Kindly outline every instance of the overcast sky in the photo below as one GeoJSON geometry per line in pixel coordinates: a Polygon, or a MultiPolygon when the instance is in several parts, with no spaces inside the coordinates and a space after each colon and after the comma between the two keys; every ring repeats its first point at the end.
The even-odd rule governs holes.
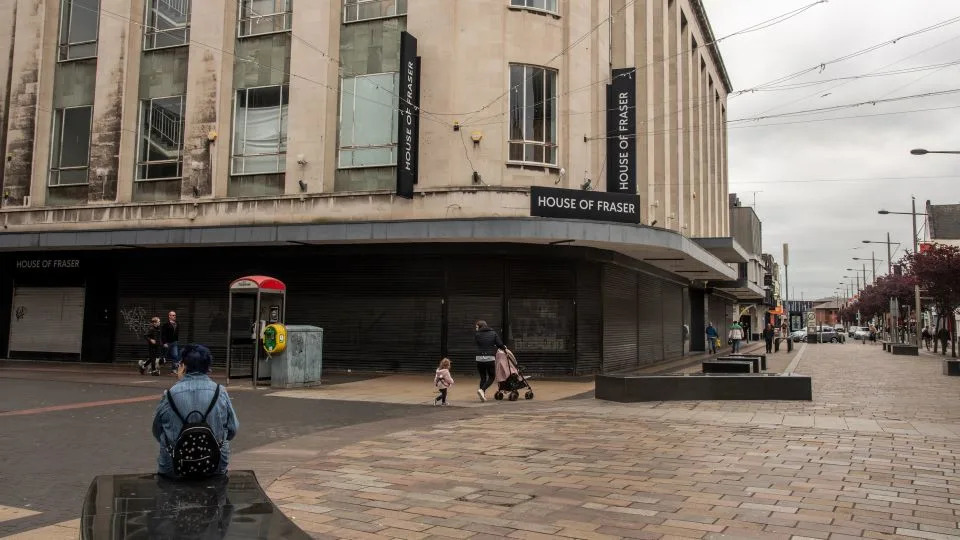
{"type": "MultiPolygon", "coordinates": [[[[960,155],[910,156],[909,149],[960,150],[960,95],[956,94],[859,107],[830,112],[730,124],[729,135],[730,191],[738,194],[743,204],[752,206],[756,195],[756,210],[763,223],[763,249],[782,261],[782,243],[790,243],[789,293],[793,299],[833,296],[848,268],[862,268],[852,257],[878,257],[877,274],[886,273],[886,245],[864,245],[861,240],[885,240],[887,231],[901,246],[894,260],[911,248],[911,216],[879,216],[876,210],[910,211],[910,195],[916,196],[920,212],[928,199],[934,204],[960,204],[960,155]],[[957,108],[868,117],[862,116],[945,107],[957,108]],[[818,121],[852,115],[860,118],[818,121]]],[[[725,39],[719,45],[735,91],[748,89],[950,19],[960,16],[960,0],[831,0],[770,28],[725,39]]],[[[935,69],[826,83],[821,85],[744,94],[729,99],[729,119],[751,118],[960,88],[959,64],[935,69]]],[[[960,20],[941,28],[910,37],[849,60],[833,64],[782,84],[802,83],[960,62],[960,20]]],[[[808,4],[815,0],[703,0],[717,39],[808,4]]]]}

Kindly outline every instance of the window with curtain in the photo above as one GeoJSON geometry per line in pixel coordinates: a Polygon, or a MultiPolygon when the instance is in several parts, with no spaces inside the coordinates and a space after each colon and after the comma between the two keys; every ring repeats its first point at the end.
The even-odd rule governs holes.
{"type": "Polygon", "coordinates": [[[148,50],[186,45],[189,40],[189,31],[191,0],[146,0],[145,6],[144,49],[148,50]]]}
{"type": "Polygon", "coordinates": [[[521,7],[538,10],[548,11],[552,13],[557,13],[558,10],[557,5],[559,0],[511,0],[511,5],[515,7],[521,7]]]}
{"type": "Polygon", "coordinates": [[[55,108],[53,130],[51,144],[51,160],[49,185],[54,186],[88,184],[88,177],[92,114],[92,106],[55,108]]]}
{"type": "Polygon", "coordinates": [[[512,64],[510,67],[509,154],[508,160],[512,162],[552,165],[558,165],[557,129],[557,72],[553,70],[534,66],[512,64]]]}
{"type": "Polygon", "coordinates": [[[344,78],[342,82],[339,134],[339,168],[389,166],[396,165],[397,161],[398,114],[399,100],[397,89],[399,82],[399,73],[392,72],[344,78]]]}
{"type": "Polygon", "coordinates": [[[343,22],[346,23],[406,15],[407,11],[407,0],[344,0],[343,9],[343,22]]]}
{"type": "Polygon", "coordinates": [[[182,177],[182,168],[184,97],[179,96],[142,100],[140,111],[139,141],[136,179],[139,181],[176,179],[182,177]]]}
{"type": "Polygon", "coordinates": [[[58,61],[65,61],[96,57],[99,20],[99,0],[61,0],[61,12],[58,61]]]}
{"type": "Polygon", "coordinates": [[[239,38],[274,33],[290,31],[292,24],[292,6],[293,0],[241,0],[238,32],[239,38]]]}
{"type": "Polygon", "coordinates": [[[232,175],[266,174],[284,172],[286,159],[289,86],[283,85],[241,89],[237,91],[235,109],[231,169],[232,175]]]}

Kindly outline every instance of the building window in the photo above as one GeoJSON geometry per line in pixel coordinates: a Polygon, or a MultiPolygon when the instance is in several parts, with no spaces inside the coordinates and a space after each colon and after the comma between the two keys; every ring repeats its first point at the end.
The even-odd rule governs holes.
{"type": "Polygon", "coordinates": [[[288,86],[268,86],[237,90],[234,120],[234,132],[231,165],[231,174],[238,175],[281,173],[285,171],[289,90],[288,86]]]}
{"type": "Polygon", "coordinates": [[[146,7],[144,37],[144,49],[149,50],[186,45],[189,40],[189,28],[191,0],[146,0],[146,7]]]}
{"type": "Polygon", "coordinates": [[[246,37],[274,33],[290,31],[292,23],[292,0],[241,0],[241,5],[238,32],[238,37],[246,37]]]}
{"type": "Polygon", "coordinates": [[[54,111],[54,121],[52,141],[50,185],[56,186],[88,184],[89,154],[92,117],[92,106],[60,108],[54,111]]]}
{"type": "Polygon", "coordinates": [[[399,73],[393,72],[350,77],[342,79],[341,104],[339,134],[339,168],[389,166],[396,165],[397,160],[398,130],[398,114],[399,100],[397,89],[399,82],[399,73]]]}
{"type": "Polygon", "coordinates": [[[139,141],[136,179],[140,181],[177,179],[182,177],[183,122],[184,104],[184,96],[149,99],[141,102],[140,114],[139,141]]]}
{"type": "Polygon", "coordinates": [[[557,131],[557,71],[534,66],[510,65],[510,114],[509,161],[515,162],[554,165],[558,164],[557,131]]]}
{"type": "Polygon", "coordinates": [[[400,16],[407,14],[407,0],[345,0],[343,8],[343,22],[346,23],[400,16]]]}
{"type": "Polygon", "coordinates": [[[99,19],[99,0],[61,0],[61,13],[59,47],[59,61],[65,61],[96,57],[99,19]]]}
{"type": "Polygon", "coordinates": [[[558,11],[557,5],[559,0],[511,0],[511,6],[537,10],[547,11],[553,13],[557,13],[558,11]]]}

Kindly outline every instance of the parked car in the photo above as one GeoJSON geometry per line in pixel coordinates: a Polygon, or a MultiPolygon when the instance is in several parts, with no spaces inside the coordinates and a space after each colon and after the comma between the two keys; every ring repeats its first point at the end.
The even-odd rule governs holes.
{"type": "Polygon", "coordinates": [[[834,328],[829,326],[816,327],[816,331],[812,334],[808,334],[807,342],[837,343],[841,343],[845,342],[846,336],[844,333],[838,331],[834,328]]]}
{"type": "Polygon", "coordinates": [[[863,328],[858,328],[854,333],[853,338],[857,340],[862,340],[869,339],[869,329],[863,328]]]}
{"type": "Polygon", "coordinates": [[[862,330],[863,330],[863,328],[858,326],[850,326],[847,330],[847,335],[852,338],[855,337],[856,332],[862,330]]]}
{"type": "Polygon", "coordinates": [[[794,342],[802,342],[806,340],[807,336],[807,331],[803,329],[797,330],[790,333],[789,338],[794,342]]]}

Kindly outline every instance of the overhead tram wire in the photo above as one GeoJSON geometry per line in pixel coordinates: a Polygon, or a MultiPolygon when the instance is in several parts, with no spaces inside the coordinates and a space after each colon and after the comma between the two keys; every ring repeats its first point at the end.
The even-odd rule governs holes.
{"type": "MultiPolygon", "coordinates": [[[[754,24],[732,33],[699,45],[695,48],[686,49],[677,53],[649,63],[642,66],[638,66],[629,71],[615,77],[600,79],[570,91],[559,94],[555,97],[545,99],[530,105],[526,105],[518,108],[522,110],[540,105],[593,87],[600,84],[610,83],[619,78],[633,75],[639,70],[648,68],[677,58],[701,48],[713,46],[730,38],[765,29],[793,18],[814,7],[819,4],[825,3],[829,0],[820,0],[766,20],[754,24]]],[[[490,116],[471,121],[466,119],[461,125],[475,127],[482,125],[491,125],[503,123],[498,121],[491,124],[479,123],[501,117],[504,113],[498,112],[490,116]]],[[[494,104],[520,85],[515,85],[486,105],[482,108],[467,114],[474,114],[494,104]]],[[[558,55],[549,61],[546,65],[553,61],[561,55],[558,55]]],[[[636,0],[624,6],[623,10],[636,1],[636,0]]]]}

